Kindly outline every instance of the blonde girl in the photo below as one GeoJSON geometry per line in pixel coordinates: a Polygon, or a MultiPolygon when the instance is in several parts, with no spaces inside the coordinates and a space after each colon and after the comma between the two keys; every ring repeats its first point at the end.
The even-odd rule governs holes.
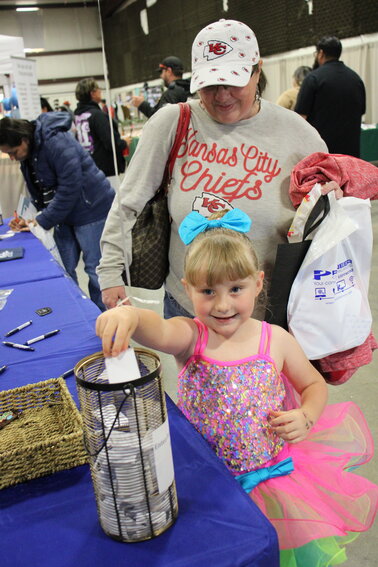
{"type": "Polygon", "coordinates": [[[246,235],[252,225],[249,217],[237,208],[224,214],[207,219],[195,212],[190,213],[180,226],[179,234],[185,244],[189,244],[185,260],[183,285],[193,305],[195,318],[176,317],[166,320],[150,310],[127,306],[115,307],[98,317],[96,331],[102,339],[104,356],[115,356],[128,347],[131,338],[145,346],[174,355],[178,368],[178,405],[242,486],[275,526],[279,537],[282,566],[311,567],[339,564],[344,552],[339,539],[370,528],[377,510],[378,486],[346,470],[371,458],[372,440],[366,422],[358,407],[352,403],[327,406],[327,387],[322,377],[310,363],[295,338],[280,327],[271,326],[252,317],[256,301],[263,288],[264,274],[259,268],[252,244],[246,235]],[[300,401],[297,407],[290,405],[293,390],[300,401]]]}

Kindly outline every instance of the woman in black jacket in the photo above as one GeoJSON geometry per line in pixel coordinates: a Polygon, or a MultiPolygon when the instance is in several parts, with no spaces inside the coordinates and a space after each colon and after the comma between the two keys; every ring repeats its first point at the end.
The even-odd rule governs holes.
{"type": "MultiPolygon", "coordinates": [[[[30,121],[5,117],[0,122],[0,151],[8,154],[11,160],[20,161],[20,167],[33,203],[38,212],[34,222],[46,230],[54,228],[54,238],[67,273],[78,283],[76,269],[81,252],[83,256],[84,267],[89,279],[90,298],[104,311],[96,270],[101,254],[99,242],[106,218],[114,197],[114,191],[105,176],[70,133],[71,117],[67,112],[47,112],[40,115],[36,121],[30,121]]],[[[20,218],[11,220],[10,226],[14,230],[29,230],[28,221],[20,218]]]]}
{"type": "MultiPolygon", "coordinates": [[[[74,112],[78,140],[84,149],[89,152],[99,169],[103,171],[107,177],[114,176],[115,172],[111,133],[111,130],[108,115],[101,110],[99,104],[102,99],[102,92],[94,78],[84,78],[77,85],[75,93],[79,104],[74,112]]],[[[126,140],[121,138],[116,122],[113,119],[113,129],[118,169],[118,173],[123,173],[125,169],[125,164],[124,153],[128,146],[126,140]]]]}

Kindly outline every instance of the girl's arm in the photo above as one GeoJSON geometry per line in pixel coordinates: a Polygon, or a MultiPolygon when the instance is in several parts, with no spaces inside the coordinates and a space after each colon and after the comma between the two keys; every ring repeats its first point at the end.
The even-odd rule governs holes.
{"type": "Polygon", "coordinates": [[[271,427],[285,440],[294,443],[304,440],[309,431],[319,418],[322,413],[327,402],[328,394],[327,386],[322,376],[311,364],[297,341],[289,333],[278,327],[273,327],[273,337],[272,346],[277,340],[281,346],[282,358],[282,371],[301,397],[301,408],[283,412],[272,412],[271,427]]]}
{"type": "Polygon", "coordinates": [[[104,356],[118,356],[123,350],[127,349],[131,338],[144,346],[174,355],[178,359],[186,359],[196,339],[197,334],[196,325],[191,319],[183,317],[176,317],[166,320],[152,310],[142,309],[131,306],[119,306],[102,313],[98,318],[96,324],[96,333],[102,340],[104,356]]]}

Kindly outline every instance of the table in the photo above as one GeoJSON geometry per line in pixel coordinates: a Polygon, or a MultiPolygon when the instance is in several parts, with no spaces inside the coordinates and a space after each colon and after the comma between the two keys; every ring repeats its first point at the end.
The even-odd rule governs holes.
{"type": "MultiPolygon", "coordinates": [[[[279,567],[277,535],[270,523],[234,480],[228,471],[171,400],[167,396],[167,403],[180,514],[174,525],[163,534],[150,541],[130,544],[117,542],[105,535],[99,524],[89,469],[86,465],[4,489],[0,491],[1,561],[3,567],[27,565],[42,567],[107,567],[109,563],[120,567],[279,567]]],[[[0,377],[0,389],[7,389],[58,376],[86,355],[100,350],[100,342],[94,332],[94,322],[100,311],[79,289],[44,253],[42,245],[29,233],[0,242],[0,248],[10,247],[22,241],[26,252],[23,259],[0,263],[0,289],[4,288],[3,279],[14,289],[0,315],[0,333],[2,337],[8,330],[32,318],[33,324],[11,338],[20,342],[58,327],[61,333],[35,344],[35,352],[21,351],[0,345],[0,365],[8,363],[8,368],[0,377]],[[36,316],[35,309],[45,306],[52,307],[52,313],[43,317],[36,316]],[[34,262],[39,266],[41,279],[35,280],[34,262]],[[7,269],[12,263],[12,277],[8,276],[7,269]],[[44,257],[45,271],[40,268],[44,257]]],[[[65,380],[73,397],[77,401],[75,381],[73,375],[65,380]]],[[[0,233],[7,229],[0,227],[0,233]]]]}
{"type": "MultiPolygon", "coordinates": [[[[62,278],[64,274],[61,268],[48,251],[35,237],[31,238],[30,232],[15,233],[13,237],[0,240],[0,249],[21,247],[24,248],[24,259],[5,262],[0,263],[0,283],[2,287],[7,286],[11,286],[15,284],[55,278],[57,277],[62,278]],[[26,270],[20,268],[25,266],[26,270]]],[[[7,232],[9,219],[5,219],[0,234],[7,232]]]]}

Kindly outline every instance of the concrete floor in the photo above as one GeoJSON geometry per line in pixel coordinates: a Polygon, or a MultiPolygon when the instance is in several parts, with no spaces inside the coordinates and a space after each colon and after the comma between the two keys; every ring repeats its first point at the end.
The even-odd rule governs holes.
{"type": "MultiPolygon", "coordinates": [[[[375,355],[371,364],[362,368],[345,384],[338,386],[329,386],[329,402],[334,403],[351,400],[358,404],[364,413],[375,441],[378,446],[378,418],[377,414],[378,396],[378,350],[375,355]]],[[[377,567],[378,519],[368,533],[361,534],[357,541],[348,546],[348,561],[344,563],[345,567],[377,567]]],[[[372,215],[375,246],[374,245],[370,289],[370,302],[373,318],[373,331],[378,339],[378,295],[377,291],[378,283],[378,202],[372,202],[372,215]]],[[[171,356],[162,354],[161,356],[165,388],[171,398],[176,401],[176,389],[177,383],[175,362],[171,356]]],[[[150,307],[162,313],[162,291],[154,291],[135,289],[131,288],[129,294],[146,299],[155,299],[160,301],[159,305],[150,307]]],[[[360,469],[359,473],[374,482],[378,485],[378,457],[377,452],[371,461],[360,469]]],[[[86,277],[80,264],[78,274],[81,287],[87,293],[86,277]]]]}

